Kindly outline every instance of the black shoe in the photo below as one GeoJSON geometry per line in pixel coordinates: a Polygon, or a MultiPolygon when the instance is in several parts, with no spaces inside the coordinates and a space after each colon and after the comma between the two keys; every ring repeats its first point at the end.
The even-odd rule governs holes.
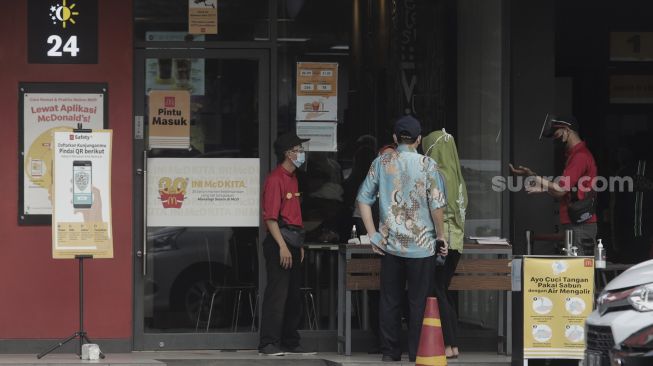
{"type": "Polygon", "coordinates": [[[285,354],[279,348],[272,344],[269,344],[264,347],[260,349],[259,350],[259,355],[274,356],[282,356],[285,354]]]}
{"type": "Polygon", "coordinates": [[[396,357],[389,355],[383,355],[382,358],[382,362],[393,362],[400,361],[401,359],[401,357],[396,357]]]}
{"type": "Polygon", "coordinates": [[[306,350],[303,346],[299,345],[295,347],[283,347],[283,350],[285,354],[292,355],[314,355],[318,353],[314,351],[306,350]]]}

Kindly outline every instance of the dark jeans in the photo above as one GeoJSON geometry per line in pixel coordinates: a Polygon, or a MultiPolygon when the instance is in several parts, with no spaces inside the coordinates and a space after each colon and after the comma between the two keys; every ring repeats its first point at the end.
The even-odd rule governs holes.
{"type": "Polygon", "coordinates": [[[455,271],[461,255],[459,251],[455,250],[449,250],[444,266],[435,266],[435,278],[434,289],[435,295],[438,299],[438,303],[440,312],[443,336],[445,345],[456,347],[458,346],[457,339],[457,327],[458,319],[455,302],[450,291],[448,289],[455,271]]]}
{"type": "Polygon", "coordinates": [[[300,249],[288,246],[292,256],[292,269],[283,269],[280,264],[279,246],[269,233],[263,243],[263,251],[266,263],[267,283],[263,299],[259,349],[271,344],[280,347],[294,348],[299,345],[300,336],[297,330],[300,325],[303,311],[300,292],[301,274],[300,249]]]}
{"type": "MultiPolygon", "coordinates": [[[[373,335],[372,346],[368,351],[368,353],[379,353],[381,349],[379,319],[380,290],[368,290],[368,306],[369,314],[368,312],[370,329],[373,335]]],[[[406,294],[406,290],[402,295],[402,303],[400,313],[400,317],[402,318],[408,314],[406,294]]]]}
{"type": "Polygon", "coordinates": [[[408,345],[409,359],[414,360],[416,356],[427,297],[432,290],[432,284],[434,276],[435,256],[423,258],[403,258],[386,253],[381,260],[380,285],[381,283],[379,312],[381,340],[381,350],[383,354],[397,358],[401,356],[400,338],[401,330],[401,306],[405,288],[408,287],[409,327],[408,334],[409,338],[408,345]]]}

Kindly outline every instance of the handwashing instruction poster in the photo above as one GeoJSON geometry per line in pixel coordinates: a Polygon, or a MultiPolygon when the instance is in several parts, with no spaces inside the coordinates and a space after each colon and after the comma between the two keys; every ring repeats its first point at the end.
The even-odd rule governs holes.
{"type": "Polygon", "coordinates": [[[584,329],[585,318],[592,312],[594,293],[594,259],[585,257],[525,257],[523,273],[524,293],[524,359],[582,359],[584,355],[586,337],[584,329]]]}

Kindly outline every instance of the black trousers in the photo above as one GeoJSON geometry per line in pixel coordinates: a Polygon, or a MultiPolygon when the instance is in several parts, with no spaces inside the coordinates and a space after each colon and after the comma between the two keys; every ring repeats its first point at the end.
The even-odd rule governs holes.
{"type": "Polygon", "coordinates": [[[455,271],[461,255],[459,251],[455,250],[449,250],[444,266],[435,266],[435,276],[434,289],[435,295],[438,299],[438,303],[440,312],[443,336],[445,345],[454,346],[458,346],[457,339],[457,327],[458,319],[455,302],[450,291],[448,289],[455,271]]]}
{"type": "Polygon", "coordinates": [[[267,282],[263,299],[259,349],[271,344],[280,347],[294,348],[299,345],[300,336],[297,330],[301,323],[303,311],[300,291],[301,277],[300,248],[289,247],[292,257],[292,267],[288,269],[281,268],[280,261],[279,246],[269,233],[263,243],[263,251],[266,264],[267,282]]]}
{"type": "Polygon", "coordinates": [[[403,258],[386,253],[381,260],[379,321],[380,319],[381,347],[382,353],[396,358],[401,356],[400,336],[401,332],[401,307],[406,285],[408,289],[408,306],[409,310],[408,325],[408,345],[409,359],[414,360],[416,356],[427,297],[432,290],[432,283],[434,278],[435,256],[423,258],[403,258]]]}

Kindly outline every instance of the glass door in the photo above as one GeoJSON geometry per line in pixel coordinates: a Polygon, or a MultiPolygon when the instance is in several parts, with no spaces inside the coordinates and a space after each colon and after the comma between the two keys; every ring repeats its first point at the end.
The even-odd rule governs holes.
{"type": "MultiPolygon", "coordinates": [[[[175,50],[147,49],[136,51],[135,86],[134,163],[137,169],[134,203],[135,208],[134,267],[135,280],[134,333],[135,349],[247,349],[257,347],[260,271],[260,218],[245,224],[235,223],[227,216],[244,208],[216,195],[232,192],[228,189],[213,190],[199,212],[187,213],[200,217],[195,219],[178,215],[184,197],[203,185],[234,184],[234,191],[243,187],[228,178],[227,170],[247,170],[249,178],[261,184],[261,173],[269,168],[270,111],[268,50],[175,50]],[[190,90],[190,149],[149,149],[147,128],[149,95],[150,90],[190,90]],[[151,203],[163,204],[163,190],[169,195],[157,215],[153,214],[151,203]],[[152,174],[162,169],[170,173],[163,178],[152,174]],[[176,218],[169,220],[164,217],[168,214],[176,218]]],[[[249,207],[257,207],[260,194],[250,195],[249,207]]]]}

